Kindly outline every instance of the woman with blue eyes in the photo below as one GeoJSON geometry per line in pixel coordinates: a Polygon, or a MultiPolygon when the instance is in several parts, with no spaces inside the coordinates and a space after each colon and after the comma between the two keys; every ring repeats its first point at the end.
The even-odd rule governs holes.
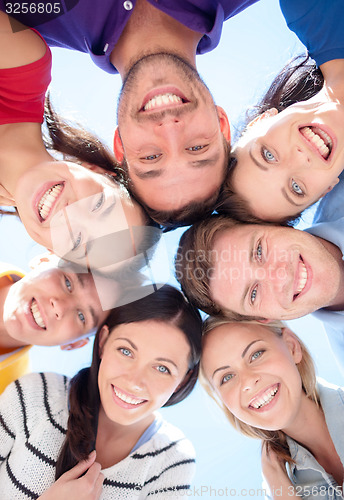
{"type": "Polygon", "coordinates": [[[64,498],[75,499],[154,498],[164,500],[172,491],[174,498],[183,498],[194,474],[195,460],[193,447],[180,431],[166,422],[155,412],[163,406],[169,406],[181,401],[191,392],[197,379],[201,345],[201,318],[199,312],[188,303],[177,289],[166,285],[156,292],[134,303],[114,309],[96,335],[91,366],[80,371],[70,380],[61,375],[49,373],[27,375],[8,386],[0,398],[0,476],[2,499],[28,498],[57,499],[64,498]]]}
{"type": "Polygon", "coordinates": [[[341,388],[316,380],[312,358],[301,340],[284,324],[277,322],[268,325],[257,322],[228,322],[213,318],[206,321],[203,334],[201,368],[203,385],[207,392],[218,403],[233,426],[247,436],[262,439],[262,471],[270,491],[268,497],[273,499],[306,498],[342,499],[342,488],[344,476],[344,444],[343,440],[344,424],[344,393],[341,388]]]}
{"type": "Polygon", "coordinates": [[[98,139],[82,129],[74,128],[59,118],[54,112],[48,101],[44,115],[45,94],[51,78],[51,51],[44,41],[34,30],[28,29],[13,32],[8,16],[0,12],[0,43],[2,49],[0,55],[0,205],[15,206],[28,233],[35,241],[63,257],[69,252],[84,248],[89,241],[122,230],[131,230],[132,226],[141,226],[147,224],[147,217],[141,207],[131,198],[122,183],[119,170],[114,158],[98,139]],[[46,142],[42,136],[41,125],[45,116],[48,135],[46,142]],[[50,150],[61,153],[68,161],[58,161],[50,154],[50,150]]]}
{"type": "Polygon", "coordinates": [[[261,100],[253,109],[250,115],[249,122],[241,136],[233,147],[232,165],[218,204],[218,213],[227,213],[245,222],[269,221],[283,223],[296,219],[307,208],[331,191],[339,181],[344,165],[343,133],[344,105],[344,59],[330,60],[320,65],[320,69],[304,57],[296,58],[279,73],[261,100]]]}

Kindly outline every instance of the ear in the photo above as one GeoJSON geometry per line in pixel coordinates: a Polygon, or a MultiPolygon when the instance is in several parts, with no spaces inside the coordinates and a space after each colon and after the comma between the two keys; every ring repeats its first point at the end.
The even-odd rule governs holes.
{"type": "Polygon", "coordinates": [[[287,345],[290,352],[291,353],[295,363],[296,364],[300,363],[302,359],[302,351],[301,346],[299,341],[293,332],[287,327],[285,327],[282,334],[283,338],[283,339],[287,345]]]}
{"type": "Polygon", "coordinates": [[[0,185],[0,205],[5,206],[16,206],[15,200],[13,196],[5,189],[3,185],[0,185]]]}
{"type": "Polygon", "coordinates": [[[324,196],[334,188],[338,183],[340,179],[339,178],[338,176],[332,183],[325,191],[321,196],[321,198],[324,196]]]}
{"type": "Polygon", "coordinates": [[[80,348],[84,346],[89,342],[89,338],[85,338],[68,344],[62,345],[60,347],[61,350],[72,350],[80,348]]]}
{"type": "Polygon", "coordinates": [[[100,358],[102,358],[103,352],[104,347],[109,335],[109,329],[107,325],[104,325],[99,333],[98,341],[99,343],[99,350],[100,358]]]}
{"type": "Polygon", "coordinates": [[[218,106],[216,106],[218,116],[220,124],[220,128],[224,137],[228,143],[229,143],[231,139],[230,126],[227,114],[226,113],[222,107],[218,106]]]}
{"type": "Polygon", "coordinates": [[[124,157],[124,150],[121,138],[120,137],[119,130],[117,126],[114,135],[114,143],[113,147],[115,156],[117,161],[121,164],[122,164],[124,157]]]}
{"type": "Polygon", "coordinates": [[[35,257],[30,260],[29,265],[30,269],[34,269],[38,267],[42,264],[45,264],[51,262],[57,262],[60,260],[52,251],[48,250],[48,251],[35,257]]]}
{"type": "Polygon", "coordinates": [[[274,116],[278,114],[278,110],[275,108],[270,108],[270,109],[262,113],[249,122],[250,123],[246,126],[249,127],[250,127],[264,119],[267,118],[274,116]]]}

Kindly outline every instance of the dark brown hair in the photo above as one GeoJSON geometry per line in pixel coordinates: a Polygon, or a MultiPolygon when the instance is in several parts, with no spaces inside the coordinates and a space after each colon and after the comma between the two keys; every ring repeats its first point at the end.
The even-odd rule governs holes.
{"type": "MultiPolygon", "coordinates": [[[[155,292],[134,303],[129,304],[113,309],[105,322],[110,331],[119,325],[148,320],[155,320],[175,325],[184,333],[190,346],[189,370],[183,383],[163,406],[170,406],[183,400],[192,390],[197,380],[201,347],[201,337],[202,321],[199,312],[184,297],[180,291],[170,285],[164,285],[155,292]]],[[[100,398],[98,386],[98,374],[100,362],[99,335],[101,328],[99,328],[94,343],[92,363],[90,367],[80,370],[72,379],[70,383],[69,402],[69,414],[67,434],[58,459],[56,469],[56,479],[77,464],[80,460],[84,460],[95,447],[97,433],[100,398]]],[[[162,336],[164,332],[162,323],[162,336]]]]}

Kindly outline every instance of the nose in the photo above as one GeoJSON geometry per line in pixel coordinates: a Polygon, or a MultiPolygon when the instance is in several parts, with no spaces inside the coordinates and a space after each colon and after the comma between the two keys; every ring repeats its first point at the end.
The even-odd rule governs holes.
{"type": "Polygon", "coordinates": [[[164,133],[176,134],[180,132],[180,131],[184,129],[184,121],[176,115],[165,114],[167,115],[162,116],[156,121],[155,130],[156,134],[166,134],[164,133]]]}
{"type": "Polygon", "coordinates": [[[128,391],[133,393],[134,394],[139,394],[143,392],[145,384],[145,380],[144,369],[139,367],[136,365],[137,366],[132,366],[132,368],[128,371],[126,379],[127,379],[127,385],[128,383],[127,389],[128,391]]]}
{"type": "Polygon", "coordinates": [[[55,316],[57,320],[61,320],[66,312],[68,307],[67,301],[60,298],[55,297],[51,297],[50,299],[50,303],[52,310],[53,315],[55,316]]]}
{"type": "Polygon", "coordinates": [[[247,392],[255,388],[256,384],[260,381],[260,375],[253,373],[249,372],[243,375],[242,376],[242,390],[243,392],[247,392]]]}
{"type": "Polygon", "coordinates": [[[312,164],[311,156],[304,145],[298,144],[297,143],[292,150],[293,156],[290,160],[291,164],[292,165],[297,168],[307,168],[311,166],[312,164]]]}
{"type": "Polygon", "coordinates": [[[267,261],[265,268],[265,273],[267,276],[267,282],[270,283],[271,291],[276,298],[281,296],[285,297],[289,296],[289,293],[292,288],[293,284],[294,276],[291,259],[285,250],[285,254],[281,255],[276,253],[267,261]]]}

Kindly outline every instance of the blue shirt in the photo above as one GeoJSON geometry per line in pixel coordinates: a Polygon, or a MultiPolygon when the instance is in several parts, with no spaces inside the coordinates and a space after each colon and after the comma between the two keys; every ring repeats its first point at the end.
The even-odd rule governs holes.
{"type": "MultiPolygon", "coordinates": [[[[132,13],[137,0],[64,0],[64,7],[61,2],[57,2],[57,10],[61,12],[50,12],[16,14],[14,10],[26,10],[23,8],[15,9],[14,5],[23,4],[27,5],[26,0],[17,2],[6,0],[0,0],[0,9],[21,21],[25,25],[36,28],[45,39],[50,46],[62,47],[88,53],[96,65],[110,73],[117,73],[116,68],[110,63],[110,56],[132,13]],[[12,4],[12,7],[6,8],[6,4],[12,4]]],[[[147,0],[155,7],[191,29],[204,34],[198,45],[197,53],[202,54],[215,48],[220,40],[223,22],[259,0],[147,0]]],[[[55,5],[49,0],[39,0],[45,5],[55,5]]]]}
{"type": "MultiPolygon", "coordinates": [[[[344,172],[340,176],[340,182],[321,200],[319,204],[313,220],[314,225],[306,231],[331,242],[337,246],[344,256],[344,172]]],[[[344,373],[344,311],[332,311],[324,309],[320,309],[311,314],[323,322],[324,327],[335,358],[342,372],[344,373]]]]}
{"type": "Polygon", "coordinates": [[[310,55],[316,62],[318,66],[330,60],[344,58],[344,4],[343,0],[280,0],[280,6],[288,26],[298,37],[307,48],[310,55]]]}
{"type": "MultiPolygon", "coordinates": [[[[300,493],[302,497],[310,500],[314,498],[326,500],[335,500],[343,498],[340,492],[339,486],[331,475],[327,473],[310,452],[291,438],[287,437],[287,440],[291,456],[296,463],[288,467],[288,474],[290,479],[294,485],[296,493],[300,493]]],[[[319,379],[317,384],[317,388],[328,429],[335,448],[344,467],[344,393],[343,389],[328,383],[323,380],[319,379]]]]}

